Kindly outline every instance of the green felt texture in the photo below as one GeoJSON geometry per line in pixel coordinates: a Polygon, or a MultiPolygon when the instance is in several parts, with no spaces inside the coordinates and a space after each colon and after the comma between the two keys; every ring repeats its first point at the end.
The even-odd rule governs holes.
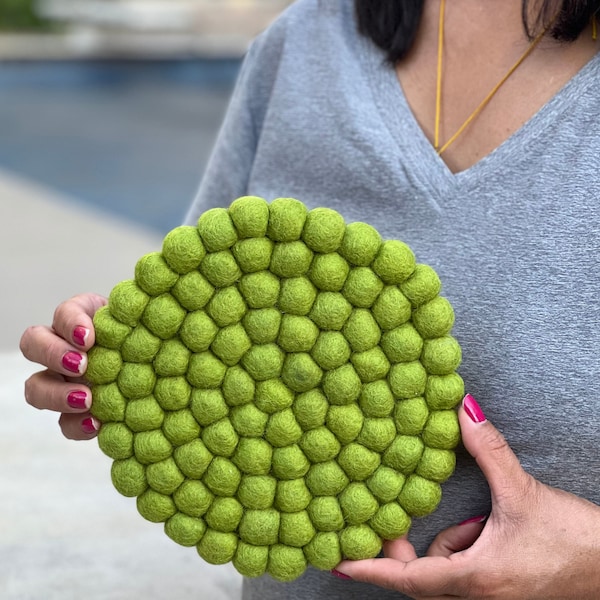
{"type": "Polygon", "coordinates": [[[135,264],[134,279],[118,283],[93,318],[97,342],[90,351],[86,376],[93,390],[92,414],[102,423],[97,443],[112,460],[111,479],[119,494],[137,499],[138,512],[148,521],[164,524],[165,534],[180,545],[196,548],[199,557],[212,564],[232,563],[246,577],[266,575],[288,582],[300,576],[308,566],[331,571],[343,558],[358,559],[377,556],[384,540],[397,538],[409,530],[412,518],[429,515],[441,500],[442,485],[454,472],[460,432],[455,409],[464,395],[464,384],[458,372],[462,349],[451,334],[455,311],[441,294],[441,281],[432,267],[417,262],[411,249],[399,240],[386,240],[368,223],[345,223],[342,215],[328,208],[310,208],[294,198],[265,199],[246,195],[225,208],[207,210],[194,226],[178,226],[165,236],[161,251],[148,253],[135,264]]]}

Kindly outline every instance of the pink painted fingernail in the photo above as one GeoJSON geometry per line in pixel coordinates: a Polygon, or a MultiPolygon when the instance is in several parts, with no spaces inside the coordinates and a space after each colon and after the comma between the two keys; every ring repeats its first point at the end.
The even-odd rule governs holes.
{"type": "Polygon", "coordinates": [[[82,409],[87,408],[87,396],[86,392],[80,391],[74,391],[69,393],[67,397],[67,401],[70,407],[77,409],[82,409]]]}
{"type": "Polygon", "coordinates": [[[99,430],[100,426],[99,422],[91,417],[83,419],[81,423],[81,427],[84,433],[89,434],[95,433],[99,430]]]}
{"type": "Polygon", "coordinates": [[[332,576],[333,574],[334,576],[344,580],[349,580],[353,579],[349,576],[341,572],[336,569],[332,569],[331,572],[332,576]]]}
{"type": "Polygon", "coordinates": [[[81,346],[85,346],[85,344],[89,335],[89,330],[82,326],[76,326],[73,332],[73,339],[75,343],[81,346]]]}
{"type": "Polygon", "coordinates": [[[461,526],[473,523],[480,523],[484,522],[487,518],[487,515],[480,515],[482,516],[478,516],[467,519],[459,523],[459,526],[461,526]]]}
{"type": "Polygon", "coordinates": [[[481,408],[474,398],[468,393],[463,400],[463,407],[465,411],[472,421],[476,423],[480,423],[486,421],[486,417],[481,408]]]}
{"type": "Polygon", "coordinates": [[[74,373],[81,374],[82,372],[81,367],[83,360],[83,356],[77,352],[69,351],[64,355],[62,359],[62,363],[63,367],[69,371],[74,373]]]}

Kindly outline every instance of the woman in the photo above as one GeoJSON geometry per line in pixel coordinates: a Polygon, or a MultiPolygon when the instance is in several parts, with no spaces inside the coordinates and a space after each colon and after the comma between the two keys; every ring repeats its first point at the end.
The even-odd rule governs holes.
{"type": "MultiPolygon", "coordinates": [[[[455,476],[445,485],[443,501],[435,514],[413,524],[409,538],[386,544],[386,559],[341,563],[334,575],[310,570],[294,583],[280,584],[267,577],[244,582],[245,600],[280,598],[433,598],[590,599],[600,597],[600,519],[598,401],[594,386],[600,375],[600,317],[597,306],[599,258],[597,250],[600,227],[600,64],[593,20],[599,1],[453,0],[446,5],[442,0],[300,0],[255,41],[248,53],[217,144],[187,221],[192,224],[206,208],[225,205],[244,194],[297,197],[312,206],[329,206],[341,212],[348,222],[362,220],[374,225],[384,237],[404,239],[422,261],[437,269],[458,317],[454,332],[463,347],[462,375],[468,389],[481,398],[487,415],[506,435],[510,448],[470,395],[465,400],[459,414],[466,453],[460,454],[455,476]]],[[[68,377],[85,374],[86,351],[95,341],[91,317],[105,299],[84,294],[59,306],[52,328],[29,328],[21,339],[24,355],[50,369],[29,379],[25,395],[32,405],[60,411],[63,434],[80,439],[94,437],[100,424],[89,417],[90,391],[68,377]]]]}

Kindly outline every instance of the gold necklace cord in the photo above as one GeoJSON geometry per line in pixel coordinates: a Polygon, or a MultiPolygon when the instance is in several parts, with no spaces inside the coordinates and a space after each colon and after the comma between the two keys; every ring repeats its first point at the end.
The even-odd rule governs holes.
{"type": "Polygon", "coordinates": [[[445,5],[445,0],[441,0],[440,11],[440,18],[438,34],[438,61],[436,95],[436,110],[435,125],[434,146],[439,156],[461,135],[468,126],[486,106],[499,89],[512,74],[535,48],[548,31],[548,27],[539,33],[530,44],[526,50],[496,85],[492,89],[475,109],[467,118],[459,128],[443,146],[439,148],[439,132],[441,117],[441,86],[442,70],[441,66],[443,41],[444,35],[444,24],[443,17],[445,5]]]}

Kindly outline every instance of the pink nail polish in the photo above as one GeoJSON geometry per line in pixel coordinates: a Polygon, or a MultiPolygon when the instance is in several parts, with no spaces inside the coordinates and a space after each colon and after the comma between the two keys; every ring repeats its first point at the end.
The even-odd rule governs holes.
{"type": "Polygon", "coordinates": [[[95,433],[99,430],[99,426],[98,422],[94,419],[90,417],[83,419],[81,423],[81,427],[84,433],[89,434],[95,433]]]}
{"type": "Polygon", "coordinates": [[[84,346],[87,340],[89,334],[89,330],[82,326],[76,326],[73,332],[73,339],[75,343],[81,346],[84,346]]]}
{"type": "Polygon", "coordinates": [[[459,526],[461,526],[473,523],[480,523],[484,522],[487,518],[487,515],[481,515],[483,516],[478,516],[467,519],[459,523],[459,526]]]}
{"type": "Polygon", "coordinates": [[[484,422],[486,418],[482,410],[479,405],[473,397],[468,393],[463,400],[463,407],[468,416],[470,417],[473,422],[478,423],[484,422]]]}
{"type": "Polygon", "coordinates": [[[70,351],[65,354],[62,359],[62,363],[63,367],[69,371],[74,373],[81,374],[80,368],[83,359],[82,355],[76,352],[70,351]]]}
{"type": "Polygon", "coordinates": [[[334,576],[344,580],[349,580],[353,579],[349,576],[343,573],[342,573],[336,569],[332,569],[334,570],[331,570],[331,574],[334,575],[334,576]]]}
{"type": "Polygon", "coordinates": [[[73,391],[68,394],[67,398],[67,402],[70,407],[77,409],[83,409],[87,407],[86,403],[87,399],[87,394],[82,391],[73,391]]]}

